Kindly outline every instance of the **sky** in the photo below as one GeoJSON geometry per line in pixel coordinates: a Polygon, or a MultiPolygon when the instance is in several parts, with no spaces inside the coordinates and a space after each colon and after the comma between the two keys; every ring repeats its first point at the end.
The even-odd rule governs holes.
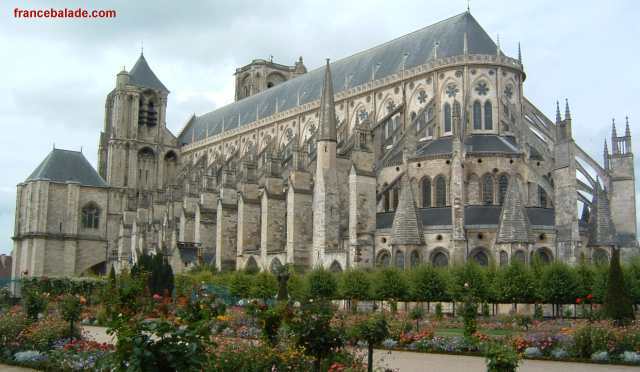
{"type": "MultiPolygon", "coordinates": [[[[129,70],[137,59],[143,44],[145,57],[156,74],[170,91],[167,112],[167,126],[176,135],[191,115],[204,113],[234,101],[234,69],[249,63],[252,59],[273,57],[275,62],[291,65],[301,55],[310,70],[322,65],[325,58],[339,59],[465,11],[467,0],[436,1],[414,0],[286,1],[201,0],[183,1],[70,1],[19,1],[5,0],[0,3],[0,122],[0,253],[11,253],[16,185],[26,179],[53,147],[82,151],[92,164],[96,165],[99,134],[103,126],[105,97],[115,86],[116,73],[124,66],[129,70]],[[15,19],[14,9],[45,9],[52,8],[114,9],[118,16],[112,19],[15,19]]],[[[555,101],[569,99],[572,113],[574,137],[579,145],[601,163],[603,140],[610,135],[611,119],[616,117],[619,133],[623,132],[625,116],[629,116],[632,134],[636,134],[635,151],[640,139],[640,109],[634,89],[640,88],[640,77],[637,73],[640,5],[632,1],[519,1],[471,0],[470,11],[494,40],[499,35],[503,52],[517,57],[517,43],[521,42],[524,67],[527,77],[524,85],[525,95],[550,118],[555,118],[555,101]]]]}

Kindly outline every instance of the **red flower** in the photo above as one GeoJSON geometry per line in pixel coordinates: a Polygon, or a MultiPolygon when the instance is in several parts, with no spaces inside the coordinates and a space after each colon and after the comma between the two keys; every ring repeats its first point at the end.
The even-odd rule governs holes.
{"type": "Polygon", "coordinates": [[[579,304],[583,301],[582,300],[581,298],[577,298],[576,301],[577,304],[579,304]]]}
{"type": "Polygon", "coordinates": [[[586,297],[586,299],[590,300],[594,297],[593,296],[592,294],[588,294],[586,297]]]}

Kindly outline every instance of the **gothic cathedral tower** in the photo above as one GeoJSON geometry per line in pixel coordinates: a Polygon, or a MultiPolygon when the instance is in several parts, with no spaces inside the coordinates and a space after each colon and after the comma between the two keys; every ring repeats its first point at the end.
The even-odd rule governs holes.
{"type": "Polygon", "coordinates": [[[105,116],[104,129],[100,136],[99,151],[99,173],[112,187],[121,187],[138,191],[151,191],[161,189],[175,182],[177,163],[177,139],[166,129],[166,110],[168,90],[152,71],[142,53],[131,71],[123,70],[117,74],[116,87],[107,97],[105,107],[105,116]]]}
{"type": "Polygon", "coordinates": [[[325,72],[323,89],[320,102],[319,123],[319,128],[317,140],[317,148],[316,169],[313,200],[313,262],[315,266],[323,266],[323,260],[326,252],[336,252],[339,248],[339,238],[340,214],[338,208],[338,189],[336,161],[337,132],[333,85],[329,61],[327,60],[325,72]]]}

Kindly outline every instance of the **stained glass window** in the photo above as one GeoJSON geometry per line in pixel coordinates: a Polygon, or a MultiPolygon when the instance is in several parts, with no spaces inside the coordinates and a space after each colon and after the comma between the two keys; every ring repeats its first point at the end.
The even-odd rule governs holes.
{"type": "Polygon", "coordinates": [[[481,95],[487,95],[487,92],[489,91],[489,87],[488,89],[486,82],[479,82],[475,89],[478,94],[481,95]]]}
{"type": "Polygon", "coordinates": [[[83,208],[82,213],[82,226],[85,228],[89,228],[96,229],[99,227],[100,211],[97,206],[93,204],[89,204],[83,208]]]}
{"type": "Polygon", "coordinates": [[[449,103],[445,103],[444,108],[444,132],[451,132],[451,119],[452,121],[451,112],[451,106],[449,103]]]}
{"type": "Polygon", "coordinates": [[[504,202],[505,197],[507,192],[509,180],[508,176],[503,174],[499,178],[499,203],[501,206],[504,202]]]}
{"type": "Polygon", "coordinates": [[[481,104],[479,101],[475,101],[473,105],[473,128],[476,129],[482,129],[482,121],[481,104]]]}
{"type": "Polygon", "coordinates": [[[492,105],[490,101],[486,101],[484,105],[485,126],[485,129],[490,130],[493,128],[492,115],[492,105]]]}
{"type": "Polygon", "coordinates": [[[446,204],[446,185],[445,180],[443,176],[438,176],[435,181],[436,189],[436,207],[444,207],[446,204]]]}
{"type": "Polygon", "coordinates": [[[422,207],[426,208],[427,207],[431,207],[431,182],[429,178],[425,176],[422,181],[422,207]]]}
{"type": "Polygon", "coordinates": [[[483,175],[482,184],[482,199],[484,204],[488,205],[493,204],[494,196],[493,198],[494,188],[494,178],[489,174],[483,175]]]}

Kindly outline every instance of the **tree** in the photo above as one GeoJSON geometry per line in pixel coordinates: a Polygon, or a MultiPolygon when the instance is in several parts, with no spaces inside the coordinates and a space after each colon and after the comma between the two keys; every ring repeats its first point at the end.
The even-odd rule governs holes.
{"type": "Polygon", "coordinates": [[[384,268],[376,273],[373,286],[374,295],[377,299],[390,301],[392,311],[394,314],[397,310],[397,301],[403,299],[408,293],[408,284],[405,277],[402,272],[395,268],[384,268]]]}
{"type": "Polygon", "coordinates": [[[496,288],[499,300],[512,303],[515,310],[518,303],[528,303],[534,301],[535,297],[535,284],[530,272],[522,263],[513,260],[510,265],[497,272],[496,279],[496,288]]]}
{"type": "Polygon", "coordinates": [[[543,268],[541,283],[540,281],[543,301],[554,305],[554,316],[561,312],[561,308],[562,304],[570,303],[574,303],[577,286],[575,273],[565,263],[555,262],[543,268]]]}
{"type": "Polygon", "coordinates": [[[629,293],[633,304],[637,304],[640,303],[640,257],[635,257],[630,263],[627,267],[625,271],[625,282],[629,289],[629,293]]]}
{"type": "Polygon", "coordinates": [[[369,294],[371,285],[369,277],[365,271],[353,269],[349,269],[341,277],[339,283],[339,292],[342,297],[348,299],[350,308],[355,312],[357,311],[357,302],[366,299],[369,294]]]}
{"type": "Polygon", "coordinates": [[[604,311],[607,317],[613,320],[615,324],[619,326],[625,324],[630,320],[634,320],[634,315],[632,305],[624,284],[624,278],[620,264],[620,256],[619,249],[614,247],[612,256],[610,261],[607,290],[604,303],[604,311]]]}
{"type": "Polygon", "coordinates": [[[575,272],[577,281],[576,296],[578,298],[584,298],[589,295],[593,295],[596,273],[593,266],[586,264],[583,259],[580,264],[576,267],[575,272]]]}
{"type": "Polygon", "coordinates": [[[144,273],[146,273],[147,281],[147,286],[150,293],[162,295],[166,293],[171,294],[174,288],[174,277],[172,269],[166,258],[162,254],[157,254],[153,256],[147,254],[143,254],[134,265],[131,270],[131,275],[135,277],[139,277],[144,273]]]}
{"type": "Polygon", "coordinates": [[[307,276],[307,279],[309,291],[309,296],[314,299],[330,299],[334,298],[337,292],[337,282],[333,274],[324,268],[320,267],[311,271],[307,276]]]}
{"type": "Polygon", "coordinates": [[[454,267],[451,271],[451,281],[448,289],[451,297],[455,300],[460,301],[468,294],[472,296],[474,302],[479,302],[486,301],[488,294],[488,286],[485,271],[476,263],[470,260],[463,265],[454,267]],[[468,288],[465,288],[465,283],[468,284],[468,288]]]}
{"type": "Polygon", "coordinates": [[[410,273],[412,298],[417,301],[422,302],[427,302],[427,313],[430,309],[430,302],[443,300],[446,294],[447,284],[442,271],[430,265],[421,265],[410,273]]]}
{"type": "Polygon", "coordinates": [[[368,371],[373,372],[373,350],[375,346],[377,346],[389,336],[389,331],[388,324],[384,316],[379,314],[361,321],[355,325],[351,331],[351,335],[355,340],[359,340],[367,342],[368,354],[368,371]]]}

